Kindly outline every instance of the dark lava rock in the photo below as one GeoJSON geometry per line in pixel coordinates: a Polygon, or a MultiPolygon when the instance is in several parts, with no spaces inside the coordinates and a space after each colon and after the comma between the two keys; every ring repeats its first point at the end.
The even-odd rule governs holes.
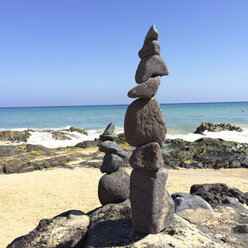
{"type": "Polygon", "coordinates": [[[166,181],[168,176],[168,172],[165,168],[161,167],[158,171],[149,171],[142,169],[133,169],[131,175],[130,194],[132,213],[132,226],[134,230],[140,233],[158,233],[167,228],[168,228],[173,221],[174,217],[174,203],[171,197],[165,189],[166,181]]]}
{"type": "Polygon", "coordinates": [[[100,143],[100,142],[97,138],[96,140],[90,141],[86,141],[80,142],[75,145],[75,147],[83,148],[83,149],[91,147],[97,147],[100,143]]]}
{"type": "Polygon", "coordinates": [[[103,142],[107,140],[114,141],[115,139],[116,137],[117,139],[117,135],[111,134],[113,135],[100,135],[100,140],[103,142]]]}
{"type": "Polygon", "coordinates": [[[46,156],[50,156],[54,154],[54,152],[52,150],[41,145],[37,145],[27,144],[26,147],[23,148],[27,151],[25,152],[41,155],[46,156]]]}
{"type": "Polygon", "coordinates": [[[6,141],[19,142],[27,142],[28,139],[31,135],[31,133],[27,130],[23,131],[1,131],[0,134],[0,140],[6,141]]]}
{"type": "Polygon", "coordinates": [[[114,123],[112,122],[109,124],[108,125],[103,133],[103,135],[112,135],[114,131],[115,127],[114,123]]]}
{"type": "Polygon", "coordinates": [[[202,138],[192,142],[186,141],[179,139],[171,140],[167,140],[165,145],[163,148],[163,157],[165,164],[166,168],[175,168],[179,167],[188,168],[209,168],[213,169],[228,168],[248,168],[248,144],[229,141],[225,141],[221,139],[202,138]]]}
{"type": "Polygon", "coordinates": [[[119,203],[129,198],[130,186],[130,177],[128,173],[122,170],[119,170],[115,172],[110,174],[106,174],[103,176],[101,178],[98,185],[98,196],[100,201],[102,205],[105,205],[111,203],[119,203]]]}
{"type": "Polygon", "coordinates": [[[80,247],[83,243],[87,230],[89,223],[89,217],[81,211],[76,210],[72,210],[61,214],[51,219],[45,219],[41,220],[38,226],[32,231],[28,234],[15,239],[12,243],[7,246],[7,248],[73,248],[80,247]]]}
{"type": "Polygon", "coordinates": [[[239,225],[235,226],[232,230],[236,233],[244,234],[248,234],[248,224],[246,225],[239,225]]]}
{"type": "Polygon", "coordinates": [[[128,97],[133,98],[138,98],[149,99],[155,96],[156,93],[159,87],[161,81],[161,77],[158,76],[158,77],[153,78],[144,83],[140,84],[132,89],[128,92],[128,97]]]}
{"type": "Polygon", "coordinates": [[[62,131],[76,132],[86,135],[88,135],[88,133],[85,129],[79,128],[71,127],[68,129],[66,129],[62,131]]]}
{"type": "Polygon", "coordinates": [[[126,112],[124,125],[125,135],[126,141],[132,146],[136,147],[144,145],[151,142],[157,142],[162,147],[165,141],[166,132],[167,132],[166,124],[161,111],[160,106],[156,99],[152,98],[153,99],[138,99],[131,103],[128,108],[126,112]]]}
{"type": "Polygon", "coordinates": [[[164,165],[164,161],[163,161],[161,149],[158,143],[154,142],[141,146],[137,147],[132,154],[130,158],[130,165],[134,168],[142,168],[148,170],[157,170],[162,166],[164,165]]]}
{"type": "Polygon", "coordinates": [[[224,204],[239,204],[239,200],[237,198],[231,197],[227,197],[221,202],[224,204]]]}
{"type": "Polygon", "coordinates": [[[140,61],[140,62],[136,71],[135,79],[136,83],[140,84],[146,82],[149,78],[159,76],[169,75],[168,69],[163,59],[158,55],[152,55],[147,57],[146,57],[140,61]]]}
{"type": "Polygon", "coordinates": [[[70,134],[67,134],[61,131],[53,131],[52,134],[52,138],[58,140],[71,140],[71,136],[68,135],[70,134]]]}
{"type": "Polygon", "coordinates": [[[106,153],[112,153],[124,158],[127,158],[128,157],[128,153],[120,148],[118,144],[114,141],[110,141],[106,140],[108,141],[101,142],[99,146],[99,151],[106,153]]]}
{"type": "Polygon", "coordinates": [[[191,223],[195,224],[199,224],[203,223],[207,221],[213,217],[213,210],[209,204],[202,198],[196,195],[188,195],[186,196],[176,197],[174,200],[175,206],[175,210],[176,214],[187,220],[191,223]]]}
{"type": "Polygon", "coordinates": [[[199,134],[203,134],[205,130],[206,131],[212,132],[229,131],[234,131],[241,132],[243,131],[240,127],[222,123],[221,124],[205,123],[204,122],[198,127],[194,133],[199,134]]]}
{"type": "Polygon", "coordinates": [[[138,53],[139,57],[142,59],[150,55],[160,55],[160,43],[159,45],[158,41],[154,40],[145,40],[144,44],[142,48],[138,53]]]}
{"type": "Polygon", "coordinates": [[[245,194],[239,190],[234,188],[230,188],[225,184],[218,183],[216,184],[195,184],[191,186],[190,190],[190,194],[197,195],[198,195],[208,202],[210,204],[221,204],[229,195],[229,197],[233,197],[238,199],[240,203],[244,204],[248,204],[248,200],[245,194]]]}
{"type": "Polygon", "coordinates": [[[118,170],[120,166],[123,162],[122,158],[115,154],[108,154],[108,153],[104,156],[103,163],[100,168],[100,171],[103,173],[112,173],[118,170]]]}

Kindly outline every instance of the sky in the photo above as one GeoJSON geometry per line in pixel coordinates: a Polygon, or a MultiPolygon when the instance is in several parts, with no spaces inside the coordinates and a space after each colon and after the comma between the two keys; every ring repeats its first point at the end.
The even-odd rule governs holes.
{"type": "Polygon", "coordinates": [[[211,102],[234,101],[248,101],[248,0],[242,0],[152,0],[118,0],[0,0],[0,107],[90,105],[121,104],[128,104],[134,100],[127,97],[127,92],[137,85],[134,79],[136,70],[140,60],[137,54],[143,44],[144,38],[151,25],[155,24],[159,33],[159,41],[161,48],[161,56],[165,61],[169,70],[169,75],[163,78],[156,96],[160,103],[211,102]]]}

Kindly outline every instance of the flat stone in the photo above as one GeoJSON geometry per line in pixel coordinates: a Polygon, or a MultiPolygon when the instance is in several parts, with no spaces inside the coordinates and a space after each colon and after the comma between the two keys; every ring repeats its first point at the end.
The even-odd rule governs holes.
{"type": "Polygon", "coordinates": [[[105,205],[111,203],[119,203],[129,198],[130,190],[130,177],[128,173],[122,170],[119,170],[115,172],[110,174],[106,174],[103,176],[101,178],[98,185],[98,198],[102,205],[105,205]]]}
{"type": "Polygon", "coordinates": [[[149,30],[145,38],[145,42],[147,40],[158,40],[158,32],[155,26],[156,25],[152,25],[149,30]]]}
{"type": "Polygon", "coordinates": [[[64,248],[72,248],[81,247],[84,239],[86,235],[90,221],[88,216],[82,212],[78,210],[71,210],[55,217],[50,219],[44,219],[40,221],[38,226],[33,230],[26,235],[20,237],[16,239],[10,244],[6,247],[11,248],[53,248],[57,247],[64,248]]]}
{"type": "Polygon", "coordinates": [[[107,140],[105,141],[100,143],[99,148],[99,149],[101,152],[115,154],[119,156],[124,158],[128,158],[128,153],[120,148],[118,144],[114,141],[111,141],[107,140]]]}
{"type": "Polygon", "coordinates": [[[102,142],[107,140],[114,141],[114,139],[118,137],[118,136],[114,134],[108,135],[102,135],[104,134],[100,135],[100,137],[99,137],[102,142]]]}
{"type": "Polygon", "coordinates": [[[122,158],[115,154],[108,154],[108,153],[104,156],[103,163],[100,168],[100,171],[103,173],[112,173],[118,170],[123,161],[122,158]]]}
{"type": "Polygon", "coordinates": [[[153,142],[139,147],[135,149],[130,158],[130,165],[134,168],[142,168],[148,170],[157,170],[162,166],[164,165],[161,149],[159,144],[155,142],[153,142]]]}
{"type": "Polygon", "coordinates": [[[138,98],[149,99],[155,96],[156,93],[159,87],[161,81],[161,77],[160,76],[156,76],[158,77],[153,78],[148,81],[141,84],[140,84],[132,89],[128,92],[128,97],[133,98],[138,98]]]}
{"type": "Polygon", "coordinates": [[[149,171],[142,169],[133,169],[131,174],[130,191],[130,196],[132,212],[132,228],[136,231],[140,233],[153,233],[157,233],[169,227],[172,222],[174,218],[174,203],[170,195],[165,189],[166,182],[168,175],[166,168],[162,167],[157,171],[149,171]]]}
{"type": "Polygon", "coordinates": [[[156,99],[152,98],[153,99],[138,99],[131,103],[128,108],[126,112],[124,124],[125,137],[127,142],[132,146],[136,147],[144,145],[152,142],[156,142],[162,147],[165,141],[166,132],[167,132],[166,124],[161,111],[160,106],[156,99]]]}
{"type": "Polygon", "coordinates": [[[154,40],[145,40],[145,41],[142,48],[141,49],[138,53],[139,57],[142,59],[150,55],[160,55],[160,45],[158,41],[154,40]]]}
{"type": "Polygon", "coordinates": [[[109,135],[113,134],[115,127],[114,123],[112,122],[109,124],[108,125],[103,133],[103,135],[109,135]]]}
{"type": "Polygon", "coordinates": [[[135,80],[138,84],[145,82],[150,78],[152,77],[168,75],[168,69],[163,59],[158,55],[153,55],[146,57],[140,61],[140,62],[136,71],[135,80]]]}
{"type": "Polygon", "coordinates": [[[174,199],[175,207],[175,211],[178,215],[187,220],[191,223],[196,224],[200,224],[206,222],[212,218],[213,216],[213,210],[211,206],[202,198],[198,196],[194,195],[188,195],[190,196],[178,197],[174,199]]]}

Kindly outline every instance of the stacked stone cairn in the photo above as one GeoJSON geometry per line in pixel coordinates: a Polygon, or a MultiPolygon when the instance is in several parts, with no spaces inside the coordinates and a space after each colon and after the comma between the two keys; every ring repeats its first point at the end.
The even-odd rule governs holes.
{"type": "Polygon", "coordinates": [[[168,175],[168,172],[164,165],[161,148],[164,144],[167,131],[166,124],[161,112],[160,105],[154,97],[157,91],[161,81],[161,76],[168,75],[168,70],[164,61],[160,56],[160,46],[158,42],[158,33],[156,27],[153,25],[148,32],[145,38],[144,45],[138,54],[141,59],[136,72],[135,80],[138,85],[127,93],[129,98],[139,98],[131,103],[126,111],[124,127],[126,141],[132,146],[136,147],[130,158],[130,164],[133,168],[130,180],[130,196],[132,212],[132,226],[135,231],[142,233],[157,233],[169,227],[173,221],[174,217],[174,203],[171,197],[165,188],[168,175]]]}
{"type": "Polygon", "coordinates": [[[128,158],[128,153],[120,148],[118,144],[113,140],[117,137],[114,133],[115,128],[114,123],[110,123],[106,128],[102,135],[100,137],[101,142],[99,146],[99,150],[105,153],[104,160],[103,158],[103,163],[100,168],[101,173],[107,173],[102,176],[99,182],[98,187],[98,198],[102,205],[105,205],[111,203],[119,203],[129,198],[130,186],[130,178],[129,174],[124,171],[119,169],[120,165],[122,164],[123,160],[122,158],[128,158]]]}

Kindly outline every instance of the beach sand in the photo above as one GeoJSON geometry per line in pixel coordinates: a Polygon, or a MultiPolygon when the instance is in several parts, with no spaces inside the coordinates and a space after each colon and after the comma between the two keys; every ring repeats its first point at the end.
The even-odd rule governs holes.
{"type": "MultiPolygon", "coordinates": [[[[51,218],[67,210],[76,209],[86,212],[100,206],[97,195],[97,187],[99,179],[102,175],[98,169],[92,168],[77,168],[75,169],[58,169],[43,171],[37,171],[20,174],[0,175],[0,243],[0,247],[5,247],[14,239],[29,232],[36,227],[41,219],[46,218],[51,218]]],[[[225,183],[230,187],[235,187],[244,192],[248,192],[248,169],[242,169],[202,170],[184,169],[178,170],[169,170],[169,177],[167,183],[167,188],[170,193],[179,192],[188,192],[192,184],[213,183],[225,183]]],[[[131,169],[126,170],[130,173],[131,169]]]]}

